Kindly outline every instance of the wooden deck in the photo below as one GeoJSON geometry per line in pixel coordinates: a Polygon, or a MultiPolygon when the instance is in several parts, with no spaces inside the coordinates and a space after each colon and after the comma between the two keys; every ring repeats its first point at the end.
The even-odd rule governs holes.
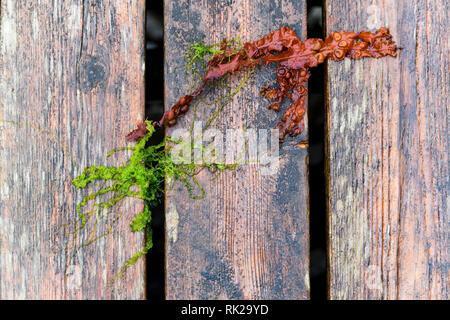
{"type": "MultiPolygon", "coordinates": [[[[144,1],[58,1],[58,6],[54,7],[52,1],[1,1],[0,119],[9,121],[0,123],[0,299],[138,299],[144,296],[145,267],[142,261],[113,287],[108,287],[108,275],[115,274],[131,252],[142,246],[143,237],[130,233],[126,219],[115,228],[113,234],[85,248],[77,255],[68,279],[64,279],[65,268],[71,255],[70,250],[56,254],[52,251],[65,247],[67,240],[57,227],[76,219],[76,205],[84,195],[73,187],[70,181],[87,166],[94,164],[106,164],[105,155],[113,148],[123,146],[125,134],[135,126],[135,121],[143,118],[144,106],[143,67],[144,1]]],[[[122,209],[124,214],[136,212],[143,206],[139,201],[128,201],[122,209]]],[[[108,164],[117,163],[125,158],[113,158],[108,164]]]]}
{"type": "Polygon", "coordinates": [[[448,131],[449,117],[449,47],[446,34],[449,24],[447,16],[449,9],[448,1],[376,1],[377,6],[367,10],[373,1],[336,1],[327,1],[326,8],[327,32],[338,29],[365,29],[370,21],[379,27],[387,24],[397,43],[404,48],[395,59],[351,61],[347,60],[343,63],[328,63],[327,78],[327,148],[329,251],[329,291],[331,299],[449,299],[449,135],[448,131]],[[379,17],[370,17],[372,13],[379,17]]]}
{"type": "MultiPolygon", "coordinates": [[[[244,165],[235,170],[221,173],[216,179],[206,171],[201,173],[199,181],[207,192],[204,200],[190,200],[184,187],[168,192],[166,204],[166,268],[166,293],[168,299],[307,299],[309,295],[309,247],[307,149],[294,148],[280,156],[278,173],[263,176],[259,164],[244,165]]],[[[205,37],[205,43],[218,43],[225,37],[229,38],[238,37],[244,42],[259,38],[282,25],[289,25],[301,36],[306,37],[306,9],[304,1],[272,1],[267,3],[256,0],[242,2],[241,6],[219,5],[217,1],[190,1],[187,6],[176,0],[166,1],[165,22],[166,64],[166,105],[167,109],[189,89],[185,83],[184,57],[178,53],[185,51],[187,41],[205,37]]],[[[270,71],[258,69],[246,85],[222,111],[217,122],[225,137],[227,128],[246,128],[267,129],[273,128],[278,115],[272,111],[266,116],[268,102],[260,96],[259,91],[264,84],[272,82],[274,69],[270,71]]],[[[196,120],[206,122],[211,114],[202,105],[203,110],[199,110],[196,120]]],[[[192,111],[184,120],[168,132],[183,126],[187,128],[194,118],[192,111]]],[[[244,75],[235,79],[233,85],[237,86],[244,75]]],[[[217,104],[208,108],[218,108],[217,104]]]]}
{"type": "MultiPolygon", "coordinates": [[[[71,240],[57,228],[76,219],[76,205],[87,192],[75,190],[70,181],[90,165],[117,164],[124,160],[127,152],[105,160],[108,150],[125,145],[124,137],[144,115],[144,0],[73,1],[61,0],[55,8],[52,1],[23,1],[1,0],[0,32],[0,299],[145,299],[145,267],[142,259],[111,286],[111,279],[131,253],[143,247],[143,236],[129,232],[128,220],[144,206],[139,200],[127,201],[119,212],[124,216],[109,235],[82,249],[76,256],[65,279],[64,272],[72,251],[55,252],[71,240]]],[[[448,1],[346,0],[326,0],[324,4],[325,33],[343,30],[372,30],[384,26],[389,27],[394,39],[403,49],[396,58],[349,60],[326,63],[326,163],[328,231],[328,290],[330,299],[449,299],[449,202],[449,89],[448,1]]],[[[309,213],[308,150],[288,141],[280,149],[279,168],[275,174],[263,175],[259,164],[250,164],[214,176],[205,169],[198,177],[206,192],[203,200],[191,199],[182,185],[166,190],[166,299],[310,299],[309,222],[309,213]]],[[[238,36],[242,42],[256,39],[282,26],[290,26],[303,40],[307,35],[306,1],[293,0],[183,1],[165,0],[165,109],[188,91],[184,67],[184,54],[189,42],[203,38],[207,44],[238,36]]],[[[246,84],[219,115],[216,128],[225,135],[227,129],[272,129],[280,116],[267,109],[268,102],[259,95],[261,86],[274,81],[274,67],[257,69],[246,84]]],[[[192,110],[175,127],[165,130],[168,135],[181,128],[188,128],[195,117],[192,110]]],[[[208,118],[207,108],[218,108],[216,103],[197,111],[195,120],[205,122],[208,118]]],[[[238,86],[243,73],[229,79],[229,85],[238,86]]],[[[308,140],[307,129],[296,141],[308,140]]],[[[225,93],[227,89],[221,88],[214,93],[225,93]]]]}

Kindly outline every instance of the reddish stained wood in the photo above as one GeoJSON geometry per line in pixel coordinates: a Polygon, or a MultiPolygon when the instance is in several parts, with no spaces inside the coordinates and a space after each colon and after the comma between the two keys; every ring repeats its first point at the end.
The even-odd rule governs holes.
{"type": "Polygon", "coordinates": [[[449,171],[448,94],[450,90],[448,78],[448,36],[449,22],[447,16],[449,9],[448,1],[405,1],[383,0],[372,1],[328,0],[325,7],[326,13],[327,31],[346,29],[360,30],[384,26],[389,27],[395,41],[404,48],[397,57],[378,60],[348,61],[344,63],[329,62],[327,88],[328,94],[327,127],[329,235],[329,294],[331,299],[449,299],[449,293],[449,223],[449,171]]]}
{"type": "MultiPolygon", "coordinates": [[[[0,119],[32,125],[18,125],[6,122],[0,124],[0,299],[139,299],[144,297],[145,268],[142,260],[111,287],[106,286],[107,282],[130,256],[142,246],[143,237],[129,232],[129,218],[143,208],[141,201],[128,201],[123,208],[124,218],[111,235],[82,250],[71,269],[68,281],[64,283],[64,273],[69,253],[53,254],[52,249],[59,239],[53,229],[76,218],[75,206],[87,192],[77,192],[69,181],[87,166],[93,164],[106,164],[105,156],[110,149],[125,145],[124,137],[144,115],[144,98],[143,71],[144,0],[114,1],[67,0],[63,1],[1,1],[0,119]]],[[[114,165],[125,159],[123,155],[107,162],[114,165]]]]}
{"type": "MultiPolygon", "coordinates": [[[[206,192],[206,198],[201,200],[190,199],[185,188],[180,186],[166,192],[166,298],[174,299],[307,299],[309,295],[309,234],[308,209],[307,149],[294,147],[293,142],[288,140],[282,146],[278,175],[262,176],[257,164],[243,166],[235,171],[225,172],[212,181],[212,174],[202,171],[198,178],[206,192]]],[[[184,67],[184,56],[189,40],[200,40],[204,35],[206,43],[218,43],[225,37],[230,38],[240,37],[242,42],[255,40],[284,25],[290,26],[302,38],[306,38],[306,3],[302,1],[278,1],[263,2],[254,0],[232,1],[171,1],[166,1],[165,16],[166,72],[165,84],[166,110],[188,91],[184,67]]],[[[218,127],[225,134],[225,129],[242,127],[267,129],[274,128],[277,120],[280,116],[267,108],[270,103],[259,95],[262,85],[275,81],[275,68],[257,68],[251,79],[231,102],[227,105],[219,116],[218,127]]],[[[166,130],[169,135],[176,129],[187,128],[193,119],[191,110],[175,127],[166,130]]],[[[207,110],[204,106],[197,114],[197,120],[207,121],[216,105],[207,110]]],[[[243,77],[233,76],[227,82],[236,86],[243,77]]],[[[306,131],[296,138],[296,142],[306,139],[306,131]]]]}

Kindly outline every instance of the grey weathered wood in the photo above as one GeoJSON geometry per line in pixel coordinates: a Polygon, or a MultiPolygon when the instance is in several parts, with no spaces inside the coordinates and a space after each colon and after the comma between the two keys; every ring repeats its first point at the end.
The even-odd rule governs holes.
{"type": "Polygon", "coordinates": [[[143,207],[141,201],[129,201],[121,208],[124,217],[111,235],[82,250],[72,265],[68,279],[64,282],[64,272],[70,252],[53,253],[52,249],[57,248],[67,240],[54,230],[63,224],[75,221],[77,216],[75,207],[86,191],[77,192],[71,183],[71,179],[82,171],[84,167],[93,164],[116,164],[125,159],[125,154],[106,161],[105,156],[110,149],[125,145],[124,136],[144,114],[143,53],[144,1],[92,1],[88,0],[38,1],[2,1],[1,6],[0,99],[0,201],[0,299],[136,299],[144,297],[144,264],[142,260],[111,287],[106,284],[131,254],[142,247],[142,236],[129,232],[129,219],[143,207]]]}
{"type": "MultiPolygon", "coordinates": [[[[204,169],[198,177],[206,192],[206,199],[194,200],[189,198],[186,189],[178,184],[174,190],[166,190],[166,298],[174,299],[307,299],[309,295],[309,248],[307,150],[292,146],[293,141],[288,139],[281,151],[279,172],[273,175],[262,176],[258,164],[244,165],[235,170],[223,173],[213,180],[213,175],[204,169]]],[[[171,1],[166,1],[165,12],[165,38],[166,60],[165,84],[166,110],[189,90],[185,79],[184,56],[189,41],[199,40],[205,36],[205,43],[218,43],[225,37],[229,39],[239,37],[242,42],[255,40],[284,25],[291,26],[302,39],[306,37],[306,3],[302,1],[258,1],[254,0],[234,1],[171,1]]],[[[259,96],[261,85],[275,81],[275,65],[268,68],[258,68],[244,87],[224,109],[216,123],[224,135],[226,129],[242,127],[264,129],[275,128],[276,120],[281,116],[267,109],[268,102],[259,96]]],[[[188,128],[193,119],[192,107],[187,116],[174,127],[166,131],[169,135],[178,128],[188,128]]],[[[218,104],[209,107],[201,106],[196,119],[206,121],[218,104]]],[[[236,86],[243,77],[243,73],[230,77],[228,83],[236,86]]],[[[299,141],[306,138],[306,133],[294,140],[299,141]]],[[[210,98],[213,92],[205,95],[210,98]]]]}
{"type": "Polygon", "coordinates": [[[449,170],[448,95],[449,89],[448,1],[411,1],[379,0],[375,1],[327,0],[325,8],[328,33],[335,30],[365,30],[388,26],[395,40],[403,49],[397,58],[369,59],[339,63],[329,62],[327,88],[328,93],[327,128],[329,235],[329,291],[331,299],[449,299],[449,170]]]}

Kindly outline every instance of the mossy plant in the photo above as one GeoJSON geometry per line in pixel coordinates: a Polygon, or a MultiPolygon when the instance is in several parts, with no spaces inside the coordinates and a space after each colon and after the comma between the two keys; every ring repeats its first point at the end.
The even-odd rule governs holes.
{"type": "MultiPolygon", "coordinates": [[[[164,190],[164,183],[166,179],[172,181],[181,180],[190,192],[195,189],[197,184],[195,176],[198,172],[194,163],[175,163],[168,152],[170,148],[166,147],[167,142],[173,142],[173,139],[168,138],[156,145],[149,145],[149,141],[155,130],[150,121],[146,121],[148,134],[132,147],[116,149],[110,152],[107,157],[118,151],[129,150],[133,152],[131,156],[123,165],[106,167],[93,165],[85,169],[82,174],[76,177],[72,182],[77,189],[83,189],[93,182],[102,182],[100,189],[85,196],[77,206],[77,211],[79,219],[79,228],[75,231],[83,230],[89,220],[104,217],[111,208],[115,207],[126,198],[130,197],[144,200],[144,210],[136,215],[130,222],[130,228],[132,232],[145,232],[146,239],[144,248],[130,257],[122,267],[118,275],[120,277],[127,268],[135,263],[152,248],[151,217],[151,210],[157,206],[164,190]],[[93,205],[87,206],[92,201],[93,205]],[[106,201],[102,197],[106,196],[106,201]]],[[[75,248],[73,256],[83,247],[110,232],[100,236],[92,234],[89,239],[85,239],[84,244],[75,248]]]]}
{"type": "MultiPolygon", "coordinates": [[[[121,216],[119,212],[123,201],[127,198],[136,198],[145,201],[144,210],[134,216],[130,223],[130,231],[135,232],[145,232],[145,245],[143,249],[133,254],[124,264],[115,278],[121,277],[129,266],[133,265],[153,247],[151,226],[152,211],[159,203],[164,194],[164,187],[171,188],[177,180],[184,185],[190,197],[194,199],[201,199],[206,195],[202,186],[197,181],[196,177],[202,169],[207,168],[215,174],[228,170],[235,170],[240,160],[233,164],[217,163],[211,163],[195,164],[194,162],[178,161],[170,152],[175,145],[180,149],[192,150],[206,147],[194,145],[194,139],[191,125],[190,136],[183,140],[178,140],[168,136],[159,144],[153,145],[148,142],[156,130],[150,121],[146,121],[148,133],[133,146],[115,149],[108,154],[107,159],[114,153],[127,150],[133,151],[131,157],[123,164],[119,166],[101,166],[93,165],[87,168],[71,182],[78,189],[85,189],[96,181],[100,186],[96,191],[84,196],[81,202],[76,207],[78,218],[77,227],[69,233],[73,236],[72,245],[64,249],[71,249],[72,253],[68,268],[80,249],[111,233],[113,226],[121,216]],[[106,228],[106,232],[97,232],[96,227],[98,222],[112,213],[117,214],[106,228]],[[82,245],[79,240],[82,232],[91,220],[95,226],[83,236],[82,245]]],[[[202,42],[197,42],[190,45],[187,51],[185,65],[190,80],[197,81],[206,66],[206,61],[216,54],[222,53],[220,48],[221,44],[206,45],[202,42]]],[[[218,95],[211,101],[200,98],[195,106],[193,121],[195,121],[198,107],[202,104],[209,107],[217,105],[203,128],[202,133],[212,125],[223,108],[238,92],[248,79],[253,70],[249,70],[236,88],[225,83],[226,78],[220,80],[214,85],[224,89],[224,94],[218,95]]],[[[234,39],[227,42],[229,48],[232,44],[238,51],[241,45],[239,40],[234,39]]]]}
{"type": "Polygon", "coordinates": [[[189,196],[193,199],[203,199],[206,192],[195,178],[202,169],[207,168],[214,174],[218,174],[225,170],[235,170],[240,160],[233,164],[217,163],[210,163],[194,164],[194,162],[180,162],[171,153],[172,148],[177,145],[179,149],[187,148],[191,151],[195,148],[203,150],[204,146],[193,145],[191,139],[179,140],[167,136],[162,143],[154,145],[149,144],[149,140],[152,136],[155,130],[150,121],[146,121],[148,133],[132,147],[121,148],[110,151],[107,157],[118,151],[130,150],[133,152],[131,156],[122,166],[99,166],[93,165],[87,168],[71,182],[78,189],[86,189],[91,183],[100,182],[101,188],[85,196],[76,208],[79,220],[77,228],[72,231],[74,242],[70,248],[73,250],[69,265],[80,249],[111,233],[116,218],[104,234],[98,235],[90,231],[81,245],[75,243],[77,236],[85,227],[91,218],[96,225],[99,220],[110,214],[110,210],[115,212],[120,209],[121,202],[127,198],[134,198],[144,200],[144,210],[136,215],[130,222],[130,231],[135,232],[145,232],[145,247],[131,256],[121,268],[115,278],[120,278],[128,267],[133,265],[153,247],[151,223],[152,219],[152,209],[158,205],[164,193],[164,182],[168,189],[172,188],[175,182],[179,181],[185,186],[189,196]]]}

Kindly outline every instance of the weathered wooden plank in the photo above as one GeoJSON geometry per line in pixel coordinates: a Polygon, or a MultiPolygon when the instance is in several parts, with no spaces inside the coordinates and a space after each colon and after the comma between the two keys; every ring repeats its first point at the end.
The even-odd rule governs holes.
{"type": "Polygon", "coordinates": [[[142,235],[131,234],[127,220],[143,207],[140,201],[129,201],[121,208],[125,219],[118,223],[111,235],[81,250],[69,270],[70,276],[64,282],[64,271],[71,252],[53,253],[52,249],[64,244],[67,239],[54,231],[58,227],[77,218],[75,206],[87,191],[76,191],[70,180],[82,172],[83,168],[92,164],[113,164],[124,160],[124,154],[106,162],[105,156],[110,149],[125,145],[124,136],[144,114],[143,53],[144,1],[96,1],[92,0],[32,1],[9,1],[1,1],[0,114],[0,290],[0,299],[135,299],[144,297],[144,265],[142,261],[128,271],[124,277],[108,288],[107,284],[130,255],[142,247],[142,235]]]}
{"type": "MultiPolygon", "coordinates": [[[[279,169],[274,175],[263,175],[259,164],[242,165],[237,170],[225,172],[212,180],[213,175],[204,169],[199,175],[199,181],[206,191],[206,197],[198,201],[188,197],[186,189],[179,185],[166,192],[166,297],[172,299],[307,299],[309,295],[309,244],[307,162],[307,150],[294,147],[291,140],[286,142],[280,151],[279,169]]],[[[242,42],[255,40],[284,25],[291,26],[302,39],[306,36],[306,3],[302,1],[277,1],[263,2],[254,0],[232,1],[166,1],[165,13],[166,83],[166,110],[190,89],[186,82],[184,64],[184,53],[190,40],[198,40],[205,36],[205,43],[218,43],[225,37],[229,39],[239,37],[242,42]]],[[[268,102],[259,96],[261,85],[275,81],[275,65],[268,68],[258,68],[244,87],[220,113],[217,128],[225,137],[227,129],[238,129],[242,128],[273,129],[279,116],[267,108],[268,102]]],[[[195,119],[206,122],[219,104],[208,107],[202,106],[195,119]]],[[[193,120],[192,108],[185,118],[167,132],[170,136],[176,129],[188,128],[193,120]]],[[[243,73],[230,77],[227,83],[237,86],[243,77],[243,73]]],[[[307,139],[305,133],[295,141],[307,139]]],[[[207,96],[224,91],[217,90],[207,96]]]]}
{"type": "Polygon", "coordinates": [[[328,62],[328,92],[327,129],[329,233],[329,293],[331,299],[449,299],[449,170],[448,95],[449,89],[448,1],[406,1],[384,0],[371,1],[327,0],[326,8],[327,31],[373,29],[383,26],[389,27],[396,42],[404,48],[397,58],[369,59],[339,63],[328,62]]]}

